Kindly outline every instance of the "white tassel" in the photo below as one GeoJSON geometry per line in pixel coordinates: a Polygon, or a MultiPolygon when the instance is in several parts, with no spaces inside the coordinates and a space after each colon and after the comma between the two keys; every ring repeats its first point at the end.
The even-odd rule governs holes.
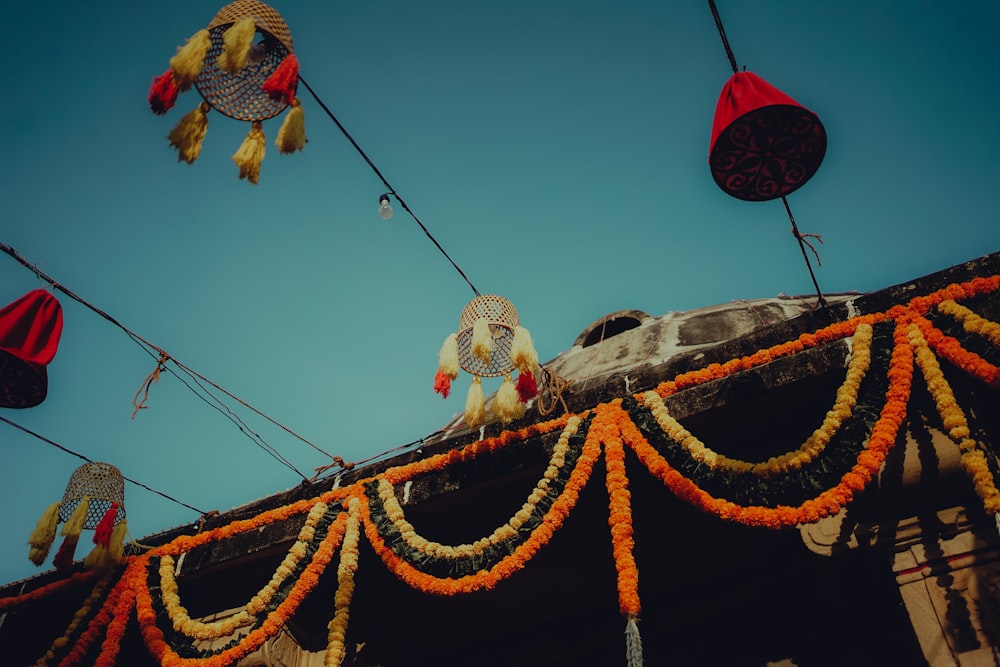
{"type": "Polygon", "coordinates": [[[473,380],[468,393],[464,415],[466,424],[471,428],[476,428],[486,423],[486,413],[484,396],[480,378],[477,375],[473,380]]]}
{"type": "Polygon", "coordinates": [[[533,341],[528,330],[521,326],[516,326],[510,352],[511,360],[522,373],[529,374],[536,374],[540,367],[537,354],[534,348],[533,341]]]}
{"type": "Polygon", "coordinates": [[[525,405],[520,400],[514,384],[509,374],[505,378],[496,396],[494,403],[494,411],[498,418],[504,423],[508,423],[523,416],[525,412],[525,405]]]}
{"type": "Polygon", "coordinates": [[[626,655],[628,667],[642,667],[643,663],[643,653],[641,637],[639,631],[636,621],[634,617],[629,617],[626,627],[626,655]]]}
{"type": "Polygon", "coordinates": [[[474,356],[481,360],[485,364],[489,366],[494,343],[493,338],[488,322],[486,318],[478,318],[474,324],[470,346],[471,351],[474,356]]]}
{"type": "Polygon", "coordinates": [[[453,381],[457,378],[459,371],[459,360],[457,339],[457,335],[453,333],[446,338],[439,353],[439,369],[453,381]]]}

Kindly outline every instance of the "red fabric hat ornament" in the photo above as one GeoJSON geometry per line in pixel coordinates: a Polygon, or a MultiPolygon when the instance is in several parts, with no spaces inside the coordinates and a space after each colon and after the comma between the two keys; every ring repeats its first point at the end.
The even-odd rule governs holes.
{"type": "Polygon", "coordinates": [[[63,325],[61,305],[53,295],[42,289],[35,289],[0,310],[0,407],[25,408],[36,406],[44,400],[47,394],[47,366],[56,354],[63,325]]]}
{"type": "Polygon", "coordinates": [[[825,155],[827,143],[825,129],[816,115],[754,73],[745,71],[734,73],[723,88],[715,110],[710,147],[709,163],[714,180],[722,190],[734,197],[750,201],[765,201],[786,196],[806,183],[817,171],[825,155]]]}

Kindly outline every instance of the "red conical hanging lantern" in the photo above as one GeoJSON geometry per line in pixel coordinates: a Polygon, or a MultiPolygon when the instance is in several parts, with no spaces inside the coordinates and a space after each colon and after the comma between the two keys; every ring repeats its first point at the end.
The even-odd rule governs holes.
{"type": "Polygon", "coordinates": [[[43,289],[35,289],[0,310],[0,407],[27,408],[40,404],[47,395],[47,366],[56,354],[63,325],[61,305],[53,295],[43,289]]]}
{"type": "Polygon", "coordinates": [[[827,143],[825,129],[816,115],[754,73],[745,71],[734,73],[722,90],[715,112],[710,147],[709,162],[713,177],[722,190],[737,198],[750,201],[765,201],[786,196],[806,183],[816,172],[825,155],[827,143]]]}

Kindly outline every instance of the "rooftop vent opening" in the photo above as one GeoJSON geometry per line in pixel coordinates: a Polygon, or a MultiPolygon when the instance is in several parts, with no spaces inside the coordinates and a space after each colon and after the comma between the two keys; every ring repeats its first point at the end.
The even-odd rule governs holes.
{"type": "Polygon", "coordinates": [[[636,310],[624,310],[609,314],[596,321],[581,333],[574,344],[585,348],[601,342],[629,330],[639,327],[644,320],[648,319],[649,315],[642,311],[636,310]]]}

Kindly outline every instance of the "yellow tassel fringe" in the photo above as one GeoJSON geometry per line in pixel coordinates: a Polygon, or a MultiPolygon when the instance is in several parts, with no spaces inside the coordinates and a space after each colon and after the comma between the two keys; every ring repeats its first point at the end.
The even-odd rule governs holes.
{"type": "Polygon", "coordinates": [[[244,18],[234,24],[223,33],[223,49],[218,58],[219,67],[229,74],[234,74],[246,66],[256,30],[256,25],[253,18],[244,18]]]}
{"type": "Polygon", "coordinates": [[[59,510],[62,503],[57,501],[46,508],[29,538],[28,542],[30,546],[29,558],[36,566],[40,566],[46,559],[50,550],[56,534],[56,530],[59,520],[59,510]]]}
{"type": "Polygon", "coordinates": [[[211,46],[211,39],[208,29],[202,29],[193,35],[184,46],[179,48],[177,52],[170,60],[170,66],[173,72],[174,83],[180,91],[187,91],[197,78],[202,69],[206,55],[211,46]]]}
{"type": "Polygon", "coordinates": [[[63,526],[61,531],[61,535],[78,537],[81,533],[86,522],[89,508],[89,497],[85,496],[80,501],[69,518],[63,526]]]}
{"type": "Polygon", "coordinates": [[[107,572],[121,563],[123,559],[124,549],[124,539],[127,532],[127,523],[124,519],[113,528],[108,547],[97,544],[84,560],[84,566],[103,572],[107,572]]]}
{"type": "Polygon", "coordinates": [[[231,158],[240,169],[239,178],[248,180],[253,184],[258,184],[261,166],[266,150],[266,139],[259,122],[254,122],[252,127],[239,149],[231,158]]]}
{"type": "Polygon", "coordinates": [[[199,107],[186,114],[171,131],[168,136],[168,140],[172,147],[178,150],[178,160],[191,164],[199,157],[203,141],[207,132],[208,121],[206,114],[210,107],[206,102],[202,102],[199,107]]]}
{"type": "Polygon", "coordinates": [[[484,396],[480,378],[478,376],[473,378],[467,397],[464,416],[466,424],[471,428],[476,428],[486,423],[486,413],[484,396]]]}
{"type": "Polygon", "coordinates": [[[299,100],[295,98],[291,104],[291,108],[285,118],[277,136],[276,145],[281,154],[290,154],[299,150],[303,150],[307,141],[304,122],[304,111],[299,100]]]}

